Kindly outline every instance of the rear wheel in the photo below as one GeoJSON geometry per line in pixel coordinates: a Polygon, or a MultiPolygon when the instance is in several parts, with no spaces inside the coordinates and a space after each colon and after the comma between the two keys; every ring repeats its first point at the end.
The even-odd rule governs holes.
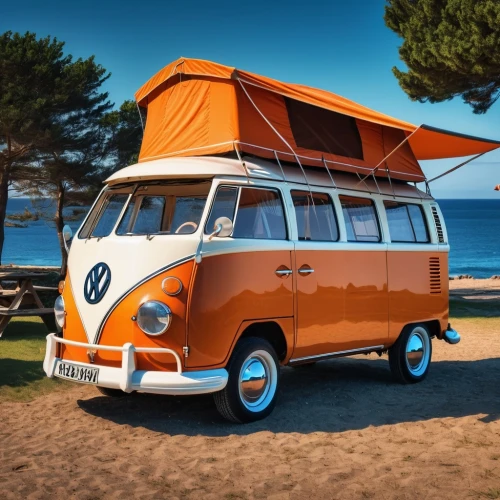
{"type": "Polygon", "coordinates": [[[96,385],[96,389],[102,394],[108,397],[119,398],[126,396],[128,394],[123,391],[119,389],[115,389],[97,386],[96,385]]]}
{"type": "Polygon", "coordinates": [[[413,325],[407,325],[403,330],[400,336],[393,346],[389,350],[389,362],[391,371],[395,379],[401,383],[406,384],[419,382],[425,378],[428,372],[432,355],[432,345],[429,331],[426,325],[422,324],[415,324],[413,325]]]}
{"type": "Polygon", "coordinates": [[[271,413],[275,405],[280,375],[278,358],[271,344],[265,340],[260,338],[249,337],[239,341],[236,346],[227,368],[229,377],[226,387],[221,391],[214,393],[214,400],[217,408],[223,417],[231,421],[239,423],[251,422],[265,418],[271,413]]]}

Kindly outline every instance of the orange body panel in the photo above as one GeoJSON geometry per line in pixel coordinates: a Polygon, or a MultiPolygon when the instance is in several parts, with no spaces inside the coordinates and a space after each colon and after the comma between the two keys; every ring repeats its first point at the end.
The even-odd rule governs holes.
{"type": "MultiPolygon", "coordinates": [[[[64,289],[62,294],[65,305],[66,314],[65,323],[63,330],[63,337],[70,340],[83,343],[88,343],[87,336],[78,310],[74,298],[71,282],[70,273],[68,272],[65,279],[64,289]]],[[[88,363],[89,359],[86,353],[86,349],[68,345],[59,344],[59,356],[63,359],[71,360],[88,363]]]]}
{"type": "Polygon", "coordinates": [[[305,265],[314,269],[314,273],[304,276],[297,273],[297,343],[292,357],[296,358],[353,349],[387,343],[388,333],[388,304],[386,262],[386,251],[366,251],[297,250],[296,255],[296,270],[305,265]]]}
{"type": "MultiPolygon", "coordinates": [[[[173,349],[183,358],[182,350],[186,340],[186,307],[194,261],[192,260],[167,271],[151,279],[129,294],[115,309],[104,326],[100,343],[107,345],[122,345],[126,342],[130,342],[137,347],[164,347],[173,349]],[[168,305],[172,312],[172,323],[166,333],[156,337],[146,335],[131,318],[137,314],[139,306],[149,300],[158,300],[168,305]],[[167,296],[162,289],[162,281],[169,276],[175,276],[182,282],[183,288],[177,296],[167,296]]],[[[171,354],[160,354],[138,353],[136,357],[138,369],[147,370],[176,370],[175,360],[171,354]]],[[[102,351],[96,359],[96,363],[109,364],[116,360],[117,353],[102,351]]]]}
{"type": "Polygon", "coordinates": [[[186,364],[191,367],[201,367],[221,365],[227,360],[231,348],[243,322],[254,319],[293,318],[293,281],[291,277],[281,278],[275,274],[275,270],[283,265],[291,269],[291,251],[279,250],[266,252],[248,252],[204,257],[201,263],[196,270],[190,302],[188,343],[190,347],[190,353],[186,364]]]}
{"type": "MultiPolygon", "coordinates": [[[[113,311],[104,326],[99,343],[104,345],[121,346],[127,342],[131,342],[135,347],[164,347],[173,349],[183,358],[182,350],[186,340],[186,307],[194,261],[192,260],[167,271],[149,280],[130,293],[113,311]],[[137,314],[139,306],[149,300],[157,300],[163,302],[169,306],[172,312],[172,324],[166,333],[157,337],[152,337],[145,334],[131,318],[137,314]],[[162,289],[162,281],[168,276],[175,276],[183,283],[183,289],[179,294],[173,297],[165,294],[162,289]]],[[[87,343],[87,339],[67,281],[64,294],[67,311],[66,327],[63,333],[65,338],[87,343]]],[[[176,370],[175,360],[171,354],[160,354],[136,353],[137,368],[144,370],[176,370]]],[[[98,351],[95,356],[95,365],[121,366],[121,352],[98,351]]],[[[63,358],[89,363],[89,359],[85,349],[67,346],[63,358]]]]}
{"type": "Polygon", "coordinates": [[[406,324],[434,320],[439,320],[442,332],[446,329],[448,321],[449,300],[448,263],[448,253],[420,252],[389,252],[387,256],[388,266],[389,301],[390,320],[389,331],[389,337],[391,344],[395,341],[406,324]],[[429,258],[439,258],[441,273],[440,280],[441,288],[440,293],[431,293],[430,284],[429,258]]]}
{"type": "MultiPolygon", "coordinates": [[[[124,298],[113,311],[104,326],[99,344],[119,346],[129,341],[138,347],[165,347],[173,349],[183,358],[182,347],[189,345],[189,357],[185,360],[188,371],[207,367],[214,368],[225,366],[237,340],[251,323],[274,320],[281,327],[287,342],[286,360],[377,345],[391,346],[406,324],[425,321],[439,320],[442,333],[446,328],[448,317],[448,254],[440,252],[337,250],[308,250],[299,243],[294,257],[292,250],[281,250],[231,253],[214,256],[206,255],[198,266],[191,260],[148,280],[124,298]],[[172,324],[165,334],[155,337],[144,334],[133,319],[140,305],[148,300],[158,300],[167,304],[173,312],[172,324]],[[174,276],[182,282],[182,291],[176,296],[167,296],[162,289],[162,282],[168,276],[174,276]],[[431,288],[430,259],[438,260],[441,272],[438,290],[431,288]],[[295,270],[293,277],[278,277],[274,271],[283,266],[295,270]],[[296,271],[304,265],[315,270],[313,274],[301,275],[296,271]]],[[[68,274],[63,294],[67,313],[63,337],[86,344],[88,340],[74,300],[70,277],[68,274]]],[[[176,370],[175,361],[171,355],[138,353],[136,357],[137,367],[143,370],[176,370]]],[[[61,345],[59,355],[64,359],[89,363],[86,348],[61,345]]],[[[98,350],[95,356],[95,365],[121,366],[121,353],[98,350]]]]}

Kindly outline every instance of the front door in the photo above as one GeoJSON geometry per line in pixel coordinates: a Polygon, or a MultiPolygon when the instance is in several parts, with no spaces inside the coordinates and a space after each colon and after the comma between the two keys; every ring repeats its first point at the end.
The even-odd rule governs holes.
{"type": "Polygon", "coordinates": [[[215,220],[219,217],[227,217],[233,221],[234,227],[231,237],[209,239],[206,235],[203,244],[203,258],[196,271],[192,288],[189,312],[188,341],[190,352],[187,361],[187,367],[202,367],[219,365],[225,362],[231,351],[235,337],[242,324],[253,321],[280,318],[293,318],[294,304],[292,268],[293,243],[288,240],[286,223],[281,197],[278,190],[269,188],[222,186],[218,189],[207,224],[206,232],[212,232],[215,220]]]}

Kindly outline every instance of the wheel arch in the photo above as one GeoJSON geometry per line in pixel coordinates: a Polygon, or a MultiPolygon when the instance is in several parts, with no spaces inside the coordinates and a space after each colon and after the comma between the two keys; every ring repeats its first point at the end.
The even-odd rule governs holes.
{"type": "Polygon", "coordinates": [[[439,320],[432,320],[428,321],[422,322],[422,324],[426,325],[432,338],[435,337],[439,339],[443,338],[442,337],[441,333],[442,333],[441,325],[439,320]]]}
{"type": "Polygon", "coordinates": [[[254,337],[267,340],[273,347],[281,364],[286,363],[291,356],[293,349],[293,319],[280,318],[278,319],[273,319],[244,322],[241,326],[231,348],[231,355],[238,341],[243,338],[254,337]]]}
{"type": "Polygon", "coordinates": [[[427,327],[429,331],[431,338],[435,337],[442,340],[442,330],[440,321],[436,319],[431,319],[433,320],[413,321],[405,324],[401,330],[396,338],[391,345],[393,345],[401,336],[405,330],[407,328],[413,325],[423,325],[427,327]]]}

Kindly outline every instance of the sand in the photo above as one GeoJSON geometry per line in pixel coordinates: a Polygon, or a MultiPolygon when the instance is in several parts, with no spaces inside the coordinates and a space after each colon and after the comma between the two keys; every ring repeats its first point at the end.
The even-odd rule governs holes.
{"type": "Polygon", "coordinates": [[[282,369],[282,384],[277,407],[268,419],[247,426],[234,425],[221,420],[209,396],[177,397],[135,395],[117,400],[101,396],[94,387],[77,385],[66,391],[56,392],[28,403],[0,403],[0,497],[6,499],[192,498],[203,499],[270,498],[274,499],[333,498],[417,499],[500,498],[500,318],[481,320],[453,320],[453,325],[464,337],[456,347],[435,340],[432,369],[423,383],[408,387],[392,382],[386,359],[374,355],[327,361],[308,367],[282,369]]]}

